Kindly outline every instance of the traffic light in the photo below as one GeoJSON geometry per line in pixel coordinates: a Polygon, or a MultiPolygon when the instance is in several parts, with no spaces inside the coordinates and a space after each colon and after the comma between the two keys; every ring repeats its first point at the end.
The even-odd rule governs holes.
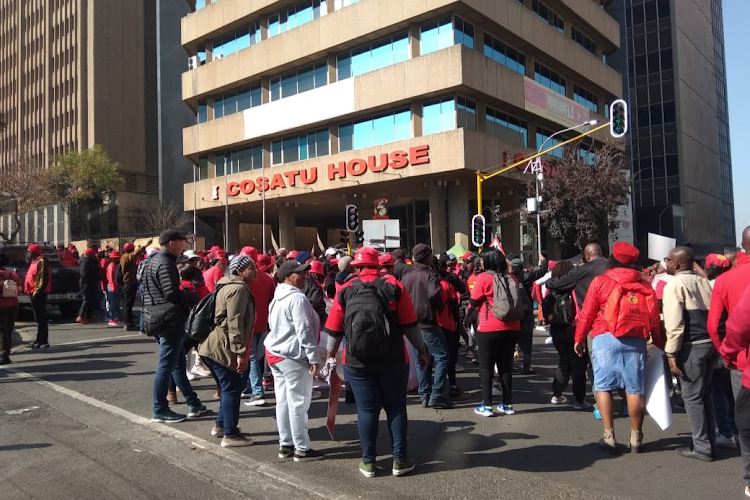
{"type": "Polygon", "coordinates": [[[619,99],[613,102],[610,106],[610,132],[613,138],[618,138],[622,137],[627,133],[629,128],[628,113],[628,106],[625,100],[619,99]]]}
{"type": "Polygon", "coordinates": [[[341,236],[340,241],[345,244],[348,244],[349,242],[349,232],[347,231],[341,231],[341,236]]]}
{"type": "Polygon", "coordinates": [[[364,241],[364,232],[362,231],[357,231],[354,233],[355,237],[355,243],[358,244],[363,243],[364,241]]]}
{"type": "Polygon", "coordinates": [[[359,219],[358,210],[356,205],[349,204],[345,207],[346,219],[346,229],[351,232],[355,232],[359,227],[359,219]]]}
{"type": "Polygon", "coordinates": [[[479,214],[473,216],[472,221],[472,244],[476,247],[482,247],[485,242],[485,219],[483,215],[479,214]]]}

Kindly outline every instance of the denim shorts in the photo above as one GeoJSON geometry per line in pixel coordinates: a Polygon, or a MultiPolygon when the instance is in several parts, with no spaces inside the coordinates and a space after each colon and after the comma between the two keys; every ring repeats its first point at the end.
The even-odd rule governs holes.
{"type": "Polygon", "coordinates": [[[611,391],[624,388],[628,394],[639,395],[645,395],[645,379],[644,374],[647,355],[647,344],[645,339],[632,337],[624,337],[618,338],[609,333],[605,333],[593,337],[592,358],[595,391],[611,391]]]}

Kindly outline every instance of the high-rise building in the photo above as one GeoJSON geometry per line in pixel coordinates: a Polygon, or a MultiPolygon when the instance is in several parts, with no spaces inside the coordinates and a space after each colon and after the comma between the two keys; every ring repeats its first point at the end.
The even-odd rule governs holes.
{"type": "MultiPolygon", "coordinates": [[[[55,157],[71,150],[83,150],[99,143],[120,166],[124,183],[116,192],[114,203],[95,206],[86,216],[90,227],[86,232],[59,207],[50,206],[23,215],[18,241],[39,241],[62,242],[89,236],[102,238],[137,231],[138,209],[158,204],[159,196],[181,202],[181,196],[170,183],[180,175],[190,179],[189,164],[178,153],[181,149],[181,130],[186,114],[180,99],[179,76],[185,63],[173,53],[181,50],[179,40],[179,20],[189,8],[181,2],[135,0],[127,2],[109,0],[0,0],[0,111],[5,114],[9,126],[0,136],[0,168],[6,168],[20,151],[39,165],[49,165],[55,157]],[[169,122],[160,130],[159,123],[171,106],[169,122]],[[160,173],[168,180],[164,187],[160,182],[160,173]]],[[[12,223],[9,215],[0,215],[0,228],[7,230],[12,223]]]]}
{"type": "Polygon", "coordinates": [[[632,163],[636,239],[640,247],[646,248],[648,232],[676,237],[678,243],[689,241],[699,255],[736,246],[732,176],[729,134],[722,12],[722,0],[615,0],[606,3],[605,9],[623,26],[621,50],[609,57],[607,62],[622,73],[629,102],[631,119],[630,148],[632,163]]]}
{"type": "MultiPolygon", "coordinates": [[[[190,68],[182,77],[184,100],[195,114],[196,124],[184,130],[184,153],[199,166],[200,181],[185,184],[185,206],[213,224],[231,251],[247,244],[270,247],[273,238],[280,247],[309,248],[319,240],[328,246],[339,242],[347,204],[358,205],[360,219],[376,220],[365,228],[365,237],[407,247],[425,241],[441,252],[458,242],[467,247],[470,221],[476,210],[476,171],[494,168],[573,135],[574,131],[547,140],[553,133],[597,119],[604,123],[607,103],[622,95],[622,75],[604,62],[605,56],[620,47],[620,25],[593,0],[424,0],[420,1],[352,0],[259,1],[221,0],[196,2],[196,11],[182,20],[182,40],[190,68]],[[380,220],[385,208],[390,220],[380,220]]],[[[505,248],[535,260],[535,241],[528,227],[512,217],[495,219],[492,214],[517,209],[525,195],[522,188],[523,168],[484,182],[484,213],[488,221],[488,239],[499,235],[505,248]]],[[[604,130],[593,139],[604,140],[604,130]]]]}

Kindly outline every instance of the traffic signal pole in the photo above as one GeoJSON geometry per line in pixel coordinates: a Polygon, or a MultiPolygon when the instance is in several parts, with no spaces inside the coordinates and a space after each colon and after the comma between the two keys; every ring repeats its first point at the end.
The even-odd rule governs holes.
{"type": "Polygon", "coordinates": [[[555,145],[549,148],[526,157],[516,162],[497,171],[488,174],[483,172],[477,172],[477,214],[483,214],[483,207],[482,186],[483,182],[526,163],[530,160],[534,159],[566,145],[579,140],[596,132],[610,127],[609,121],[586,132],[584,132],[570,139],[555,145]]]}

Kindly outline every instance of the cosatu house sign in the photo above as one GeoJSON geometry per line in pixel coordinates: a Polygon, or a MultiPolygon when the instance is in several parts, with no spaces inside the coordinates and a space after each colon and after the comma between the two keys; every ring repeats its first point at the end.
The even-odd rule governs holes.
{"type": "MultiPolygon", "coordinates": [[[[389,169],[399,170],[411,165],[415,166],[429,163],[429,145],[420,145],[404,150],[398,150],[388,153],[343,161],[327,164],[326,173],[329,181],[346,178],[347,176],[358,177],[368,172],[381,173],[389,169]]],[[[318,166],[302,169],[292,170],[282,173],[277,173],[270,177],[261,176],[227,184],[227,196],[232,197],[251,194],[256,191],[260,192],[269,191],[302,185],[314,185],[319,179],[318,166]]]]}

